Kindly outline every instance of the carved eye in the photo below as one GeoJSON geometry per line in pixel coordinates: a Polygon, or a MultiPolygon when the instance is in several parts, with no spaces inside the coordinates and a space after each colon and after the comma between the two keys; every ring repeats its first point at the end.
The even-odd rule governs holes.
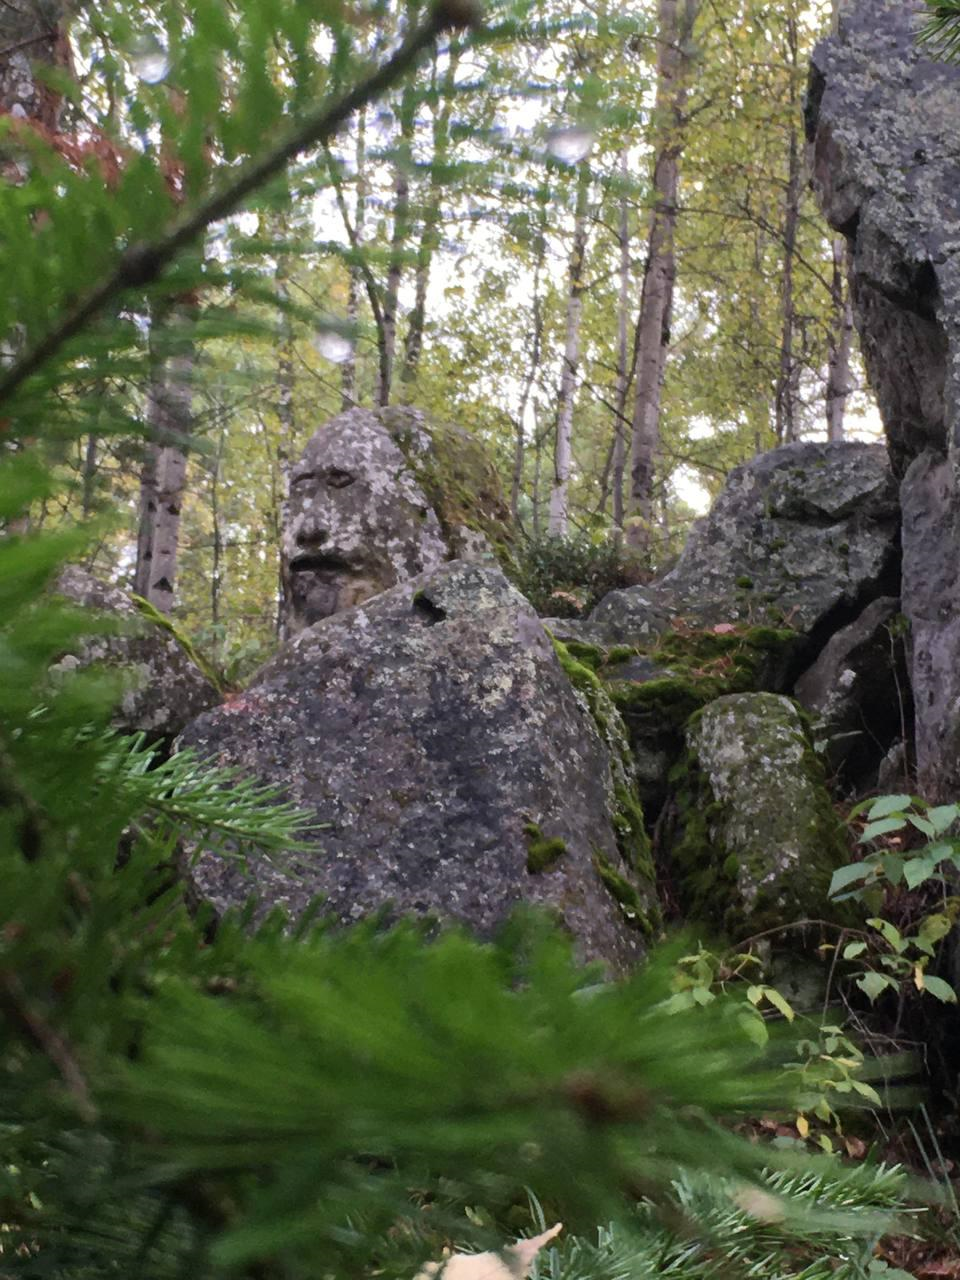
{"type": "Polygon", "coordinates": [[[352,484],[355,480],[355,476],[347,471],[335,468],[332,468],[327,471],[325,478],[328,487],[336,489],[342,489],[352,484]]]}
{"type": "Polygon", "coordinates": [[[311,472],[297,474],[292,476],[290,482],[291,489],[306,483],[315,481],[315,475],[311,472]]]}

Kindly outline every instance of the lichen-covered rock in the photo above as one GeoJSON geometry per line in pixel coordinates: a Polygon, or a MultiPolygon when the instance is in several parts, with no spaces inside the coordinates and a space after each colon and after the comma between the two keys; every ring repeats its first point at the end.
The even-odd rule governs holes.
{"type": "Polygon", "coordinates": [[[835,34],[819,44],[813,54],[806,112],[815,187],[828,222],[849,239],[855,313],[871,383],[879,402],[898,475],[926,446],[944,451],[956,422],[946,423],[944,385],[949,377],[955,386],[947,401],[956,405],[956,328],[960,318],[960,191],[957,166],[960,147],[960,69],[926,56],[916,37],[928,11],[922,0],[841,0],[835,34]]]}
{"type": "Polygon", "coordinates": [[[816,723],[817,736],[823,740],[826,759],[834,773],[841,773],[850,784],[868,790],[876,786],[877,770],[892,744],[913,728],[899,602],[898,598],[882,597],[872,602],[855,621],[832,636],[814,663],[797,681],[794,692],[797,700],[816,723]]]}
{"type": "Polygon", "coordinates": [[[231,861],[205,851],[188,871],[194,892],[222,912],[253,893],[297,916],[316,894],[325,894],[329,911],[348,923],[392,903],[395,913],[440,914],[488,936],[520,901],[555,909],[577,941],[581,954],[621,969],[640,957],[655,908],[652,876],[618,792],[623,774],[531,607],[495,567],[454,561],[302,631],[266,666],[243,695],[192,723],[181,740],[208,758],[243,767],[262,780],[284,784],[293,800],[317,813],[316,851],[281,861],[254,861],[247,876],[231,861]]]}
{"type": "Polygon", "coordinates": [[[292,472],[281,550],[285,629],[290,635],[320,619],[360,603],[403,581],[453,558],[481,560],[505,557],[512,535],[495,468],[477,439],[459,428],[431,423],[419,410],[405,408],[372,410],[356,408],[339,415],[314,434],[292,472]]]}
{"type": "Polygon", "coordinates": [[[101,663],[121,673],[124,692],[111,723],[123,733],[144,732],[150,740],[171,743],[191,720],[220,701],[220,693],[189,657],[170,631],[147,620],[122,590],[103,583],[78,565],[65,568],[56,585],[57,593],[73,603],[115,618],[123,625],[119,634],[88,636],[76,653],[65,655],[53,668],[54,674],[101,663]]]}
{"type": "Polygon", "coordinates": [[[808,136],[812,145],[814,184],[829,222],[849,240],[854,311],[870,381],[877,396],[901,489],[904,516],[902,601],[912,632],[911,676],[917,720],[917,767],[920,789],[931,798],[955,799],[960,790],[960,603],[956,575],[960,537],[960,135],[960,68],[926,56],[915,35],[928,11],[921,0],[843,0],[835,33],[815,49],[807,105],[808,136]]]}
{"type": "Polygon", "coordinates": [[[696,523],[675,569],[655,583],[612,593],[595,610],[590,620],[620,642],[630,642],[638,633],[657,634],[671,617],[692,618],[701,626],[727,622],[781,620],[804,634],[855,614],[896,575],[899,517],[896,488],[883,447],[859,443],[800,443],[774,449],[733,470],[708,516],[696,523]]]}
{"type": "Polygon", "coordinates": [[[915,721],[915,746],[920,788],[927,797],[950,802],[960,798],[960,507],[954,462],[926,450],[908,468],[902,487],[904,525],[902,607],[909,624],[909,659],[915,721]]]}
{"type": "Polygon", "coordinates": [[[688,756],[686,775],[677,796],[682,834],[669,851],[687,917],[712,923],[737,939],[803,918],[823,915],[831,873],[847,859],[843,829],[832,808],[822,768],[809,739],[797,706],[786,697],[769,693],[734,694],[716,700],[691,720],[686,733],[688,756]]]}

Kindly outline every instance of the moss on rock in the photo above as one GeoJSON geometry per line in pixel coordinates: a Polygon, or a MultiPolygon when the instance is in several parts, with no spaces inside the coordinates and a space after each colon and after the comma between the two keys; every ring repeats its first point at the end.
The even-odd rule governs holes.
{"type": "Polygon", "coordinates": [[[733,693],[755,691],[777,682],[777,670],[798,641],[796,631],[768,626],[749,626],[722,630],[676,630],[661,636],[649,651],[649,657],[661,669],[662,675],[641,682],[618,679],[609,664],[601,669],[606,675],[609,693],[633,733],[642,733],[647,723],[651,723],[660,737],[665,729],[679,733],[693,714],[717,698],[733,693]]]}
{"type": "MultiPolygon", "coordinates": [[[[613,789],[610,804],[617,845],[625,870],[637,881],[635,885],[616,870],[607,858],[600,854],[595,857],[595,863],[604,885],[613,892],[613,876],[632,894],[630,910],[637,919],[643,919],[645,931],[654,932],[662,918],[656,897],[654,864],[642,806],[636,789],[635,768],[624,723],[609,694],[607,687],[592,666],[574,656],[572,646],[551,637],[559,660],[572,685],[584,700],[610,755],[613,789]],[[606,871],[601,873],[598,858],[602,858],[606,871]]],[[[603,653],[593,646],[576,645],[577,649],[591,662],[603,653]]],[[[614,896],[626,912],[623,899],[615,891],[614,896]]]]}
{"type": "Polygon", "coordinates": [[[417,410],[397,406],[380,409],[380,417],[401,450],[436,514],[446,541],[456,555],[464,530],[484,535],[502,568],[512,573],[516,532],[495,463],[483,443],[471,432],[457,425],[434,422],[417,410]],[[423,448],[423,433],[429,438],[429,448],[423,448]]]}
{"type": "Polygon", "coordinates": [[[724,696],[693,717],[687,728],[687,756],[673,772],[679,836],[669,850],[685,915],[720,928],[735,940],[809,916],[821,916],[827,908],[827,891],[832,872],[847,860],[845,831],[832,806],[823,770],[813,748],[802,713],[791,700],[778,695],[759,693],[724,696]]]}
{"type": "Polygon", "coordinates": [[[538,824],[530,822],[524,825],[524,832],[527,838],[527,871],[531,874],[539,874],[547,870],[561,857],[567,852],[566,841],[559,837],[546,837],[538,824]]]}

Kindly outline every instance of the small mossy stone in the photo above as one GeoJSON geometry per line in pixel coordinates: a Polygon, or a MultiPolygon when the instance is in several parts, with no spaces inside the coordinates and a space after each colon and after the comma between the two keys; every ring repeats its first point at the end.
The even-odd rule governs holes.
{"type": "Polygon", "coordinates": [[[675,803],[679,812],[679,837],[671,842],[669,853],[685,915],[723,930],[736,942],[751,934],[833,912],[826,897],[831,875],[847,858],[845,831],[832,806],[822,766],[812,746],[805,718],[794,703],[778,694],[754,693],[723,696],[693,716],[686,729],[687,756],[673,776],[675,803]]]}

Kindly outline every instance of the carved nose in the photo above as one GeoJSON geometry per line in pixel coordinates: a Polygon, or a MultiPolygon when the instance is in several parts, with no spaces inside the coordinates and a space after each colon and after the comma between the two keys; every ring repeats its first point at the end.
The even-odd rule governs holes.
{"type": "Polygon", "coordinates": [[[329,540],[329,533],[326,529],[312,527],[308,524],[301,527],[296,536],[296,544],[301,547],[320,547],[329,540]]]}

